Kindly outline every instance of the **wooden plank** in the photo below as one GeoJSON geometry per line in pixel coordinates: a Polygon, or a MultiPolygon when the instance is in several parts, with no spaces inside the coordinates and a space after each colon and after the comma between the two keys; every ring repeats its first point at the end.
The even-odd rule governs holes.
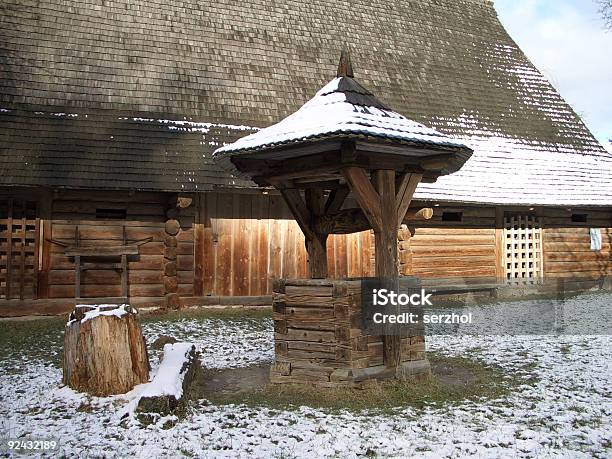
{"type": "Polygon", "coordinates": [[[259,206],[258,212],[259,218],[257,228],[256,241],[255,248],[256,252],[254,259],[256,266],[254,283],[255,287],[253,291],[253,295],[264,295],[271,292],[268,281],[270,276],[268,269],[270,252],[269,248],[270,242],[269,236],[271,223],[269,218],[270,208],[270,199],[268,195],[264,195],[258,200],[259,206]]]}
{"type": "Polygon", "coordinates": [[[218,230],[217,237],[218,242],[217,247],[216,273],[215,282],[217,287],[215,293],[224,296],[229,296],[233,295],[233,266],[234,262],[233,251],[233,245],[232,222],[234,214],[233,199],[230,194],[220,194],[218,197],[218,213],[219,217],[217,221],[218,230]]]}
{"type": "Polygon", "coordinates": [[[194,292],[194,296],[202,296],[204,293],[204,256],[205,234],[203,225],[199,223],[195,225],[194,232],[194,274],[193,278],[194,292]]]}
{"type": "Polygon", "coordinates": [[[6,232],[6,242],[7,246],[6,259],[7,259],[6,268],[5,299],[12,299],[11,285],[12,276],[12,257],[13,259],[12,251],[13,241],[12,243],[13,231],[13,208],[14,202],[11,197],[8,201],[8,216],[6,224],[7,227],[6,232]]]}
{"type": "Polygon", "coordinates": [[[233,233],[232,237],[234,242],[232,255],[233,261],[233,283],[232,294],[240,296],[249,295],[249,247],[250,233],[248,229],[248,222],[251,217],[252,208],[251,205],[251,197],[247,195],[234,194],[234,204],[235,208],[238,212],[233,222],[232,227],[233,233]]]}
{"type": "Polygon", "coordinates": [[[267,292],[272,292],[272,281],[281,277],[282,269],[282,256],[285,233],[281,231],[281,225],[280,221],[276,219],[272,219],[272,210],[277,208],[278,204],[282,201],[277,197],[270,197],[270,206],[269,235],[268,258],[268,262],[267,271],[268,275],[267,292]]]}
{"type": "Polygon", "coordinates": [[[211,295],[216,292],[215,288],[217,263],[218,232],[217,193],[206,193],[200,201],[204,206],[201,217],[201,222],[204,227],[204,240],[201,248],[202,252],[203,274],[203,295],[211,295]]]}
{"type": "Polygon", "coordinates": [[[22,208],[21,231],[20,263],[20,271],[19,292],[19,296],[22,301],[24,298],[24,292],[25,270],[25,263],[26,231],[26,221],[27,205],[25,200],[21,200],[22,208]]]}
{"type": "Polygon", "coordinates": [[[397,218],[397,226],[399,227],[403,222],[413,197],[415,191],[422,178],[422,174],[412,173],[404,173],[401,178],[395,197],[397,218]]]}
{"type": "MultiPolygon", "coordinates": [[[[357,167],[347,167],[342,170],[343,175],[349,185],[350,190],[364,212],[373,228],[380,231],[382,229],[381,200],[379,195],[370,181],[364,169],[357,167]]],[[[395,200],[395,192],[394,197],[395,200]]]]}
{"type": "Polygon", "coordinates": [[[335,333],[330,331],[324,331],[304,329],[289,328],[286,334],[281,335],[275,334],[275,338],[282,339],[289,341],[306,341],[316,343],[321,343],[325,342],[334,343],[336,340],[335,333]]]}

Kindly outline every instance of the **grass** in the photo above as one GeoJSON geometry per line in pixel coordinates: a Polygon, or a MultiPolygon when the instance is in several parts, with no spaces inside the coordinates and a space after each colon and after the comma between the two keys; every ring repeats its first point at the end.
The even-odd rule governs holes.
{"type": "Polygon", "coordinates": [[[156,313],[157,312],[143,314],[140,318],[141,323],[147,323],[168,321],[170,322],[185,319],[228,319],[232,320],[243,319],[262,319],[271,318],[272,314],[271,308],[209,308],[204,307],[200,308],[191,308],[178,311],[172,311],[164,314],[156,313]]]}
{"type": "Polygon", "coordinates": [[[40,359],[58,366],[61,365],[63,342],[63,330],[66,320],[65,316],[27,320],[6,320],[0,321],[0,363],[14,359],[40,359]]]}
{"type": "Polygon", "coordinates": [[[480,398],[499,398],[510,393],[512,389],[518,382],[504,373],[500,368],[487,365],[463,357],[448,357],[433,353],[428,353],[428,357],[434,369],[434,376],[426,381],[401,381],[393,380],[377,382],[363,389],[341,388],[326,389],[297,385],[272,385],[246,392],[229,394],[221,392],[202,394],[212,403],[221,405],[240,404],[252,407],[263,407],[282,410],[298,408],[304,406],[328,410],[335,412],[346,410],[351,411],[371,410],[383,413],[391,413],[407,407],[422,408],[429,404],[444,404],[480,398]],[[447,376],[454,372],[469,376],[465,381],[459,380],[453,381],[447,376]],[[445,376],[436,376],[435,368],[445,368],[445,376]]]}

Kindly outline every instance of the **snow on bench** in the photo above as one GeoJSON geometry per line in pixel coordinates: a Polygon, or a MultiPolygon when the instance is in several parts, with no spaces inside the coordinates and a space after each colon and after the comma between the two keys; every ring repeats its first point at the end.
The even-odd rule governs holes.
{"type": "Polygon", "coordinates": [[[144,423],[151,423],[164,416],[183,414],[186,407],[187,398],[186,393],[198,370],[199,363],[195,347],[192,343],[176,343],[164,345],[162,361],[154,378],[146,387],[141,394],[136,411],[138,419],[144,423]]]}

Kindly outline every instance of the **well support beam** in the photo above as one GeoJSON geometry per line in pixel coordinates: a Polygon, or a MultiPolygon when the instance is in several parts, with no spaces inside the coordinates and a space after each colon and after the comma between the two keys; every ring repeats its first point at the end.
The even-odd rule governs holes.
{"type": "Polygon", "coordinates": [[[280,190],[283,197],[293,215],[301,229],[305,237],[305,243],[308,256],[309,277],[315,279],[328,277],[327,250],[326,245],[328,233],[320,233],[315,230],[314,225],[316,218],[322,216],[324,211],[324,203],[322,190],[316,189],[307,189],[305,195],[305,201],[298,190],[285,188],[280,190]]]}

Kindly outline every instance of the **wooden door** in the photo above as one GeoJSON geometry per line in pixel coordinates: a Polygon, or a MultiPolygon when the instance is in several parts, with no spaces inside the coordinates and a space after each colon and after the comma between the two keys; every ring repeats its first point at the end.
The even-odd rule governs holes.
{"type": "Polygon", "coordinates": [[[40,225],[37,202],[25,199],[5,198],[0,198],[0,299],[33,299],[37,297],[40,241],[40,225]]]}

